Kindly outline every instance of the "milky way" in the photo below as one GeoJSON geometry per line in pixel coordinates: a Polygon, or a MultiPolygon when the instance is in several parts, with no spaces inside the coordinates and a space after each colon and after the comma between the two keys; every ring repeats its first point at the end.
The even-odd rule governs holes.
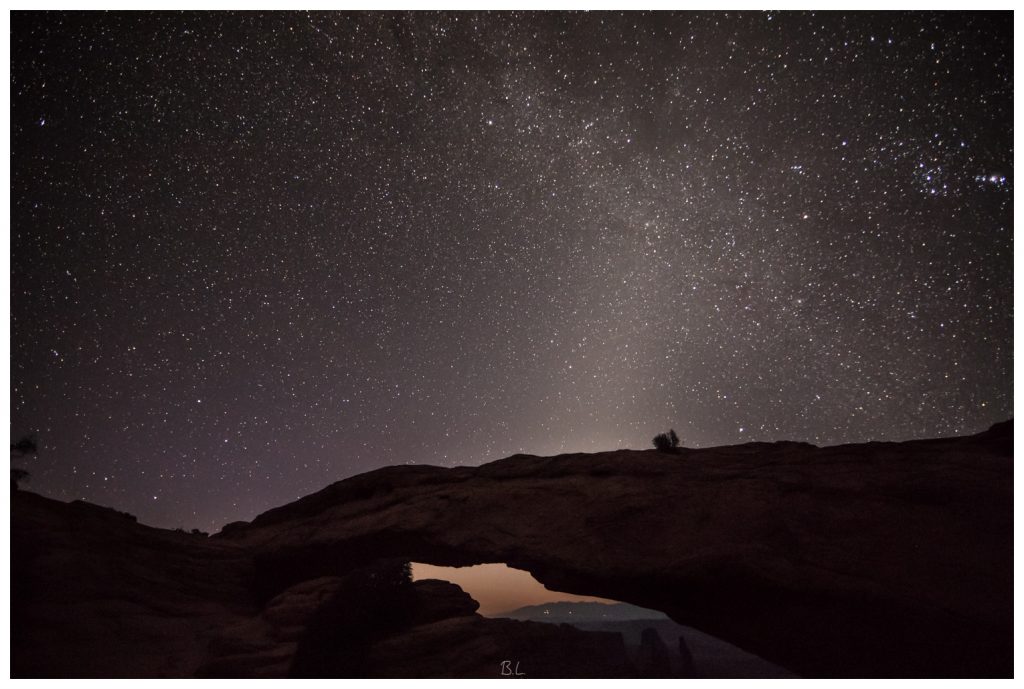
{"type": "Polygon", "coordinates": [[[11,315],[12,436],[37,431],[40,447],[27,488],[61,499],[81,498],[133,512],[145,523],[212,529],[294,499],[344,477],[390,464],[477,464],[519,452],[539,454],[649,447],[651,436],[672,426],[689,447],[783,439],[827,444],[973,433],[1012,415],[1012,14],[980,14],[330,14],[41,14],[12,14],[11,315]]]}

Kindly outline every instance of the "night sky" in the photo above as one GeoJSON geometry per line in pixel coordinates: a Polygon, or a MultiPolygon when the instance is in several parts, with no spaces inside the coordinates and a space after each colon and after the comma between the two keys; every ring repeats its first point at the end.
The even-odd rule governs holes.
{"type": "Polygon", "coordinates": [[[650,437],[673,426],[689,447],[784,439],[828,444],[974,433],[1012,415],[1012,14],[971,14],[519,14],[190,14],[12,14],[11,20],[11,435],[38,432],[40,453],[19,463],[33,473],[27,488],[61,499],[83,499],[135,513],[144,524],[213,530],[364,471],[391,464],[478,464],[519,452],[538,454],[650,447],[650,437]]]}

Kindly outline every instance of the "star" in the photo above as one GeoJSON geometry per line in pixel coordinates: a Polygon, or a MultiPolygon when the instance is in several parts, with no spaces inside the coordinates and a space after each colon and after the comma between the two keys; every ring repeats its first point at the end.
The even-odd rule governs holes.
{"type": "Polygon", "coordinates": [[[692,447],[784,439],[826,444],[948,436],[983,430],[1013,413],[1013,13],[490,13],[471,18],[457,13],[28,13],[11,15],[11,433],[39,435],[32,489],[58,499],[85,499],[136,514],[144,524],[210,531],[310,493],[337,480],[390,464],[477,464],[517,453],[551,454],[649,446],[654,435],[673,427],[692,447]]]}

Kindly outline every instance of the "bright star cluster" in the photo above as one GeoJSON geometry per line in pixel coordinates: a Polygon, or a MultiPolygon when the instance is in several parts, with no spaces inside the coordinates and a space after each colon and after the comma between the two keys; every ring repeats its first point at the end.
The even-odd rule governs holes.
{"type": "Polygon", "coordinates": [[[147,523],[209,530],[289,501],[341,478],[390,464],[477,464],[520,452],[539,454],[648,447],[652,436],[672,426],[689,447],[784,439],[826,444],[970,434],[1012,415],[1012,13],[11,13],[11,434],[39,433],[29,488],[60,499],[85,499],[131,512],[147,523]]]}

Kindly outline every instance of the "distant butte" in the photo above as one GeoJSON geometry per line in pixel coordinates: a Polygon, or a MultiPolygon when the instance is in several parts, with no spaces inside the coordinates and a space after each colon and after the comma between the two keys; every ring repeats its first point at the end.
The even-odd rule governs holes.
{"type": "MultiPolygon", "coordinates": [[[[312,620],[343,591],[353,569],[391,558],[444,565],[502,562],[529,571],[550,589],[609,598],[665,612],[676,622],[701,629],[803,676],[1012,677],[1013,528],[1012,421],[971,437],[820,447],[797,443],[754,443],[665,454],[652,450],[538,457],[518,455],[478,467],[395,466],[353,477],[208,538],[147,527],[120,513],[84,503],[61,503],[26,492],[12,493],[12,676],[287,676],[302,643],[309,649],[312,620]]],[[[551,625],[480,618],[458,588],[420,582],[413,625],[373,643],[364,658],[389,660],[396,676],[492,676],[506,637],[521,648],[566,648],[565,665],[549,662],[537,676],[582,673],[629,676],[633,671],[613,637],[552,631],[551,625]],[[588,652],[603,658],[601,665],[588,665],[588,652]],[[453,662],[437,658],[445,647],[453,662]]],[[[388,677],[387,666],[371,666],[368,673],[388,677]]]]}

